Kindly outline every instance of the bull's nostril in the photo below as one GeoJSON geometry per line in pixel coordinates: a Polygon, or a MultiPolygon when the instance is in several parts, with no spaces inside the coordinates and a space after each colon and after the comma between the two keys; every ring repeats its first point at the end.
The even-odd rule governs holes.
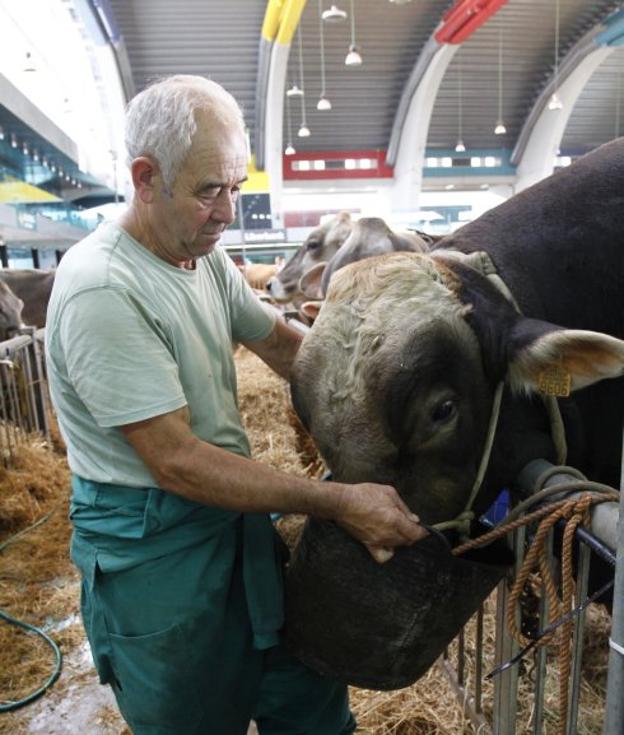
{"type": "Polygon", "coordinates": [[[272,286],[271,281],[268,281],[265,287],[267,291],[271,292],[272,288],[272,286]]]}

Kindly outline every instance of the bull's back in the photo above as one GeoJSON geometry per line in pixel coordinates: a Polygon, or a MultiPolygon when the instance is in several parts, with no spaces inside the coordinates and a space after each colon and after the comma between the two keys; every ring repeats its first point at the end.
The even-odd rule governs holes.
{"type": "Polygon", "coordinates": [[[526,315],[540,318],[569,327],[602,331],[624,339],[624,291],[621,287],[624,276],[624,238],[621,225],[621,215],[624,210],[624,137],[605,145],[562,170],[508,200],[439,242],[434,248],[454,248],[464,252],[487,251],[526,315]]]}

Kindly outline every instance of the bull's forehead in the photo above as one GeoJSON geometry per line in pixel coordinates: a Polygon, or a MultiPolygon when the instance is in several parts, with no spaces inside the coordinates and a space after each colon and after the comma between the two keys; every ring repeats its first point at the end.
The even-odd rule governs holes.
{"type": "Polygon", "coordinates": [[[314,337],[309,340],[331,355],[331,360],[327,362],[327,374],[334,374],[336,384],[331,380],[335,398],[345,397],[358,391],[370,361],[381,345],[400,345],[407,336],[428,330],[441,319],[449,324],[460,337],[473,342],[474,336],[464,320],[466,308],[459,300],[453,288],[455,284],[453,275],[429,256],[415,253],[396,253],[371,258],[352,264],[337,272],[332,279],[325,304],[312,330],[314,337]]]}
{"type": "Polygon", "coordinates": [[[300,403],[314,435],[326,457],[331,456],[334,472],[340,472],[344,461],[360,472],[367,462],[377,461],[379,454],[392,453],[393,447],[380,423],[373,419],[375,402],[381,400],[378,386],[370,375],[391,374],[399,365],[395,364],[408,343],[430,345],[432,339],[442,323],[449,328],[454,340],[465,344],[462,353],[477,361],[479,352],[476,337],[464,319],[466,309],[454,292],[454,277],[429,256],[415,253],[395,253],[368,259],[346,267],[335,274],[325,303],[310,333],[303,342],[297,361],[294,378],[300,403]]]}

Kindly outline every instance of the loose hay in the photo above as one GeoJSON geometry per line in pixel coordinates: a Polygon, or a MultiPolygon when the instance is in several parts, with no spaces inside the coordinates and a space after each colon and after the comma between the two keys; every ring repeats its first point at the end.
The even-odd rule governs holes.
{"type": "MultiPolygon", "coordinates": [[[[77,612],[77,576],[70,564],[68,556],[70,529],[67,519],[69,472],[65,459],[51,452],[38,437],[30,443],[19,446],[15,451],[13,466],[0,469],[0,545],[48,513],[50,518],[44,524],[17,538],[0,552],[0,607],[13,617],[46,629],[77,612]]],[[[54,659],[52,649],[39,637],[1,621],[0,626],[0,699],[17,701],[38,688],[51,673],[54,659]]],[[[83,635],[74,627],[71,637],[69,628],[53,636],[65,653],[83,635]]]]}

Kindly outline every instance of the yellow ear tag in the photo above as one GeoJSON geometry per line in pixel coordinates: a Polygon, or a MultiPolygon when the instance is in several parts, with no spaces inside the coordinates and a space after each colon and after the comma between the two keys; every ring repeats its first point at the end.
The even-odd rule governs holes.
{"type": "Polygon", "coordinates": [[[570,395],[571,389],[571,373],[561,364],[557,365],[552,365],[540,373],[538,379],[538,390],[545,395],[560,397],[566,397],[570,395]]]}

